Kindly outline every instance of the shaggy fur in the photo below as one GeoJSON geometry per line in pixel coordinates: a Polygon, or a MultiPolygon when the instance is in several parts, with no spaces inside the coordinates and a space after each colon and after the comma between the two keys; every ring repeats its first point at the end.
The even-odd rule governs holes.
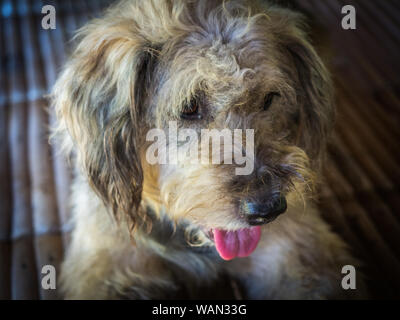
{"type": "Polygon", "coordinates": [[[240,283],[247,298],[298,298],[317,299],[359,296],[361,290],[346,291],[341,288],[341,266],[356,263],[347,252],[346,246],[321,219],[310,199],[318,176],[327,136],[332,126],[334,114],[330,81],[327,71],[304,34],[302,17],[296,13],[270,5],[261,5],[253,1],[130,0],[120,2],[109,9],[102,18],[93,20],[77,33],[79,43],[54,88],[53,101],[59,119],[54,136],[73,157],[76,169],[72,195],[74,231],[62,269],[61,285],[66,298],[171,298],[183,287],[192,299],[200,285],[211,284],[225,274],[240,283]],[[188,162],[175,165],[150,165],[145,159],[147,131],[152,128],[168,129],[168,121],[177,121],[179,128],[251,129],[255,129],[255,171],[249,176],[234,175],[235,165],[195,165],[188,162]],[[248,257],[225,261],[219,257],[206,231],[215,228],[233,230],[250,227],[238,213],[238,204],[244,199],[255,201],[273,196],[277,191],[287,196],[288,210],[274,222],[263,226],[262,238],[255,252],[248,257]],[[181,112],[192,100],[200,107],[203,118],[195,121],[181,119],[181,112]],[[269,92],[278,92],[268,110],[262,109],[269,92]]]}

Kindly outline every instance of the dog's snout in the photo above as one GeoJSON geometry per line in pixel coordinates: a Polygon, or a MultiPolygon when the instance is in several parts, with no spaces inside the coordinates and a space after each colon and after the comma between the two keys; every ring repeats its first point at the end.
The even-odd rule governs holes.
{"type": "Polygon", "coordinates": [[[246,219],[249,224],[253,226],[265,224],[270,222],[274,220],[281,214],[285,212],[287,208],[287,204],[285,196],[280,195],[274,199],[260,202],[248,201],[246,200],[241,202],[240,207],[240,211],[242,216],[246,219]]]}

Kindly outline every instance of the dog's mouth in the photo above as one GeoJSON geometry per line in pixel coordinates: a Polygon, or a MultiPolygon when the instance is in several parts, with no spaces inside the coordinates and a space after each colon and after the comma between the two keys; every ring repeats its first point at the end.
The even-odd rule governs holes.
{"type": "Polygon", "coordinates": [[[246,257],[253,253],[257,246],[261,236],[261,227],[257,226],[253,227],[230,231],[216,228],[211,230],[207,233],[210,239],[214,241],[216,249],[222,259],[227,260],[231,260],[238,257],[246,257]]]}

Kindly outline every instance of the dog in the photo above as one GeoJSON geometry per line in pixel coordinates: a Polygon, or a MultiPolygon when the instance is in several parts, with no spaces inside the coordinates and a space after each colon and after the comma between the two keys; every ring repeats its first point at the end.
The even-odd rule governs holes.
{"type": "MultiPolygon", "coordinates": [[[[307,37],[304,18],[300,14],[278,6],[255,1],[173,0],[125,0],[112,5],[101,18],[92,20],[77,33],[77,45],[54,87],[52,101],[57,117],[53,138],[73,160],[74,177],[71,198],[73,232],[71,242],[62,265],[60,285],[66,299],[156,299],[175,298],[183,289],[186,298],[196,298],[199,286],[216,284],[224,275],[235,280],[246,299],[313,299],[358,298],[363,288],[361,277],[357,276],[357,290],[344,290],[341,285],[343,265],[358,266],[358,262],[350,255],[348,247],[321,218],[313,200],[328,137],[334,122],[333,90],[329,74],[307,37]],[[193,161],[195,156],[180,157],[177,162],[150,163],[148,131],[156,129],[170,137],[171,123],[179,130],[190,129],[200,136],[202,130],[253,130],[254,139],[239,139],[233,153],[242,155],[244,147],[251,147],[253,167],[249,174],[236,174],[240,164],[227,161],[206,163],[193,161]]],[[[173,139],[166,142],[180,156],[190,142],[174,144],[173,139]]],[[[168,159],[161,147],[154,155],[168,159]]]]}

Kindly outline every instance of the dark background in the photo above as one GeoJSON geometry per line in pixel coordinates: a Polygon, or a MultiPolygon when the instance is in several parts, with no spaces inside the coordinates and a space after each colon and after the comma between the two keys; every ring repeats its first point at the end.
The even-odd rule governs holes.
{"type": "MultiPolygon", "coordinates": [[[[400,298],[400,200],[399,195],[400,173],[399,165],[400,113],[399,71],[400,65],[398,58],[400,41],[400,1],[394,0],[303,0],[281,1],[306,13],[310,18],[314,42],[331,69],[335,83],[338,114],[334,137],[329,146],[328,159],[324,171],[325,182],[321,188],[319,204],[324,217],[351,246],[353,254],[363,261],[363,270],[373,299],[400,298]],[[341,7],[347,4],[354,5],[357,11],[357,30],[346,30],[341,29],[341,7]]],[[[58,270],[68,238],[68,211],[67,200],[71,176],[67,165],[57,152],[56,148],[48,145],[48,127],[54,119],[47,111],[48,103],[44,95],[48,93],[64,60],[72,46],[70,40],[75,30],[90,18],[100,14],[102,7],[113,1],[85,0],[36,1],[32,0],[0,0],[0,299],[57,299],[56,291],[41,290],[41,267],[52,263],[58,270]],[[57,11],[57,30],[43,30],[41,26],[41,7],[46,4],[54,5],[57,11]]]]}

